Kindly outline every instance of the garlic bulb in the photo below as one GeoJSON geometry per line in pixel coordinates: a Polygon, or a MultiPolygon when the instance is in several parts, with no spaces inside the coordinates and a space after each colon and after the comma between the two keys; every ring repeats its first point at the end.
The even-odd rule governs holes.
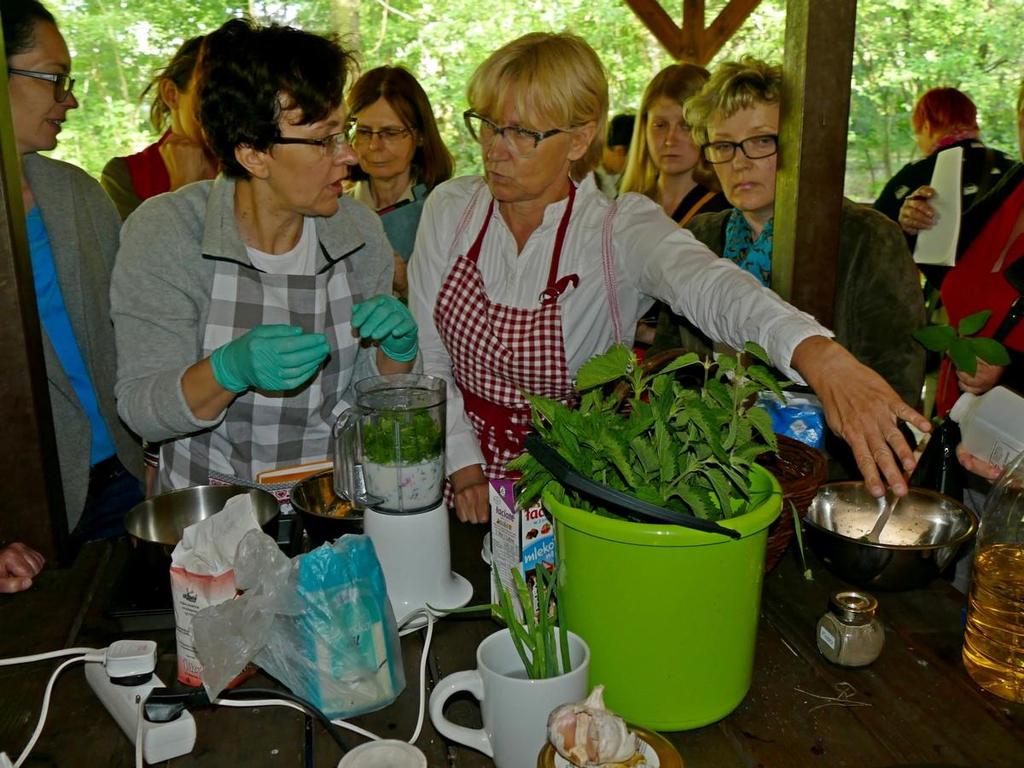
{"type": "Polygon", "coordinates": [[[639,748],[638,737],[628,729],[623,720],[605,708],[603,700],[604,685],[597,685],[584,703],[562,705],[551,712],[548,719],[548,739],[559,754],[573,765],[583,768],[625,763],[636,756],[639,748]]]}

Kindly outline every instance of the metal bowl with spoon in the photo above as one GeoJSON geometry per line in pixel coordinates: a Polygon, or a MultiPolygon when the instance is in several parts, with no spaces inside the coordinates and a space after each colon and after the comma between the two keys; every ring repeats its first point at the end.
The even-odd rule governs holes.
{"type": "Polygon", "coordinates": [[[806,542],[830,570],[845,581],[859,586],[887,590],[904,590],[923,586],[936,577],[952,563],[961,547],[972,539],[977,529],[977,520],[974,514],[962,504],[947,496],[921,488],[912,488],[898,504],[891,493],[879,499],[873,497],[861,481],[829,483],[821,486],[804,519],[806,542]],[[869,540],[873,533],[878,541],[869,540]]]}

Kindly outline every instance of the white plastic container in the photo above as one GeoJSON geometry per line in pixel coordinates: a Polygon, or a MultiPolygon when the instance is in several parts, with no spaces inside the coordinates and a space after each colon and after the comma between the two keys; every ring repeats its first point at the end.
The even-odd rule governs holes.
{"type": "Polygon", "coordinates": [[[959,424],[965,449],[975,456],[998,466],[1005,467],[1024,450],[1024,397],[1002,386],[998,386],[979,396],[968,393],[961,395],[948,415],[959,424]]]}

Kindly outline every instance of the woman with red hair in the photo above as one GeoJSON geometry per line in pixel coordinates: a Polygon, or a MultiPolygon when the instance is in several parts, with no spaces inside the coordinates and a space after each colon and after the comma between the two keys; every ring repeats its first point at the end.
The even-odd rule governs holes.
{"type": "MultiPolygon", "coordinates": [[[[966,94],[954,88],[944,87],[929,90],[917,100],[911,119],[915,141],[923,154],[924,158],[906,165],[888,182],[873,207],[900,224],[900,210],[907,197],[921,186],[930,184],[937,157],[942,150],[960,146],[963,150],[961,181],[962,199],[961,211],[965,211],[1000,179],[1013,164],[1014,159],[1000,151],[985,146],[981,141],[976,106],[966,94]]],[[[912,248],[917,236],[908,235],[908,241],[912,248]]]]}

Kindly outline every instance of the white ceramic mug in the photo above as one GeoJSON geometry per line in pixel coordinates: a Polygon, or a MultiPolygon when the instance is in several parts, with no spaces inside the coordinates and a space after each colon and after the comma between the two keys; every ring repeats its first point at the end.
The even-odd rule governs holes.
{"type": "Polygon", "coordinates": [[[581,701],[586,698],[590,657],[588,646],[579,636],[568,632],[571,667],[569,672],[553,679],[527,680],[522,663],[506,628],[488,637],[477,648],[477,669],[455,673],[442,679],[432,691],[429,706],[431,721],[438,732],[450,740],[476,749],[493,758],[497,768],[535,768],[538,756],[547,739],[546,727],[549,713],[560,704],[581,701]],[[443,713],[445,702],[458,691],[466,691],[480,701],[483,729],[473,729],[457,725],[446,719],[443,713]]]}
{"type": "Polygon", "coordinates": [[[349,751],[338,764],[338,768],[427,768],[428,764],[426,757],[419,749],[403,741],[391,740],[380,740],[365,743],[349,751]]]}

